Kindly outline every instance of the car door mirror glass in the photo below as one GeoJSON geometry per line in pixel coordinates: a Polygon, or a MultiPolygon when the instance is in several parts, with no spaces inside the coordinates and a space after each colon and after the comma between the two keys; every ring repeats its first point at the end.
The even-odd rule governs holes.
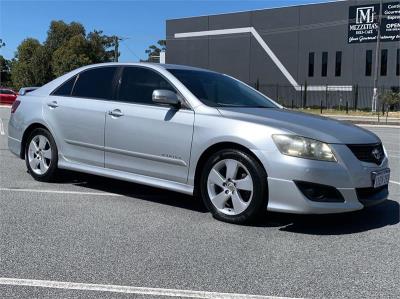
{"type": "Polygon", "coordinates": [[[174,106],[179,106],[181,102],[178,96],[175,92],[168,90],[160,89],[158,89],[153,91],[152,96],[152,101],[155,103],[174,106]]]}

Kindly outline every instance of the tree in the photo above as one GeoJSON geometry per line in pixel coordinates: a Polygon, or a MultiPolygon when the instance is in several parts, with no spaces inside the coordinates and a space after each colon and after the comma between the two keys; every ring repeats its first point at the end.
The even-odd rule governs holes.
{"type": "Polygon", "coordinates": [[[47,33],[47,38],[44,44],[47,48],[51,54],[59,48],[64,46],[71,38],[77,35],[85,36],[85,30],[82,24],[75,22],[71,22],[69,25],[62,21],[52,21],[49,29],[47,33]]]}
{"type": "Polygon", "coordinates": [[[26,39],[18,46],[16,56],[11,65],[11,76],[14,86],[18,89],[23,86],[39,86],[44,84],[49,81],[51,77],[49,59],[49,55],[43,45],[42,46],[38,40],[31,38],[26,39]]]}
{"type": "Polygon", "coordinates": [[[165,51],[166,49],[166,40],[159,40],[157,43],[157,45],[152,45],[148,47],[149,48],[145,50],[145,52],[148,56],[149,57],[145,60],[143,60],[141,61],[148,62],[158,62],[161,60],[159,59],[161,51],[165,51]]]}
{"type": "Polygon", "coordinates": [[[56,77],[60,76],[65,73],[82,66],[92,63],[90,55],[90,43],[86,40],[84,36],[80,35],[76,35],[69,40],[67,44],[62,47],[58,48],[53,54],[52,61],[52,69],[53,73],[56,77]]]}
{"type": "MultiPolygon", "coordinates": [[[[31,38],[27,38],[18,46],[15,58],[11,61],[7,60],[0,56],[1,73],[0,82],[3,85],[11,85],[18,89],[24,86],[40,86],[59,76],[76,68],[89,64],[107,62],[113,61],[114,57],[115,36],[106,36],[102,31],[96,30],[86,35],[86,31],[82,24],[76,22],[66,23],[63,21],[51,21],[45,42],[42,45],[38,40],[31,38]]],[[[0,48],[6,45],[0,38],[0,48]]]]}
{"type": "Polygon", "coordinates": [[[14,87],[18,88],[32,85],[39,86],[44,84],[58,76],[62,75],[74,69],[88,64],[106,62],[112,61],[114,56],[113,48],[115,40],[114,36],[110,36],[104,35],[102,31],[95,30],[87,35],[85,33],[85,29],[82,24],[76,22],[72,22],[68,24],[62,21],[52,21],[45,41],[42,45],[37,39],[28,38],[23,41],[18,48],[15,58],[11,64],[11,76],[14,87]]]}
{"type": "Polygon", "coordinates": [[[108,36],[103,34],[103,31],[94,30],[87,35],[87,39],[90,45],[90,57],[92,62],[95,63],[108,62],[113,61],[114,57],[115,36],[108,36]]]}
{"type": "Polygon", "coordinates": [[[40,86],[45,84],[53,79],[54,77],[51,70],[50,58],[51,56],[48,50],[45,46],[41,46],[36,49],[36,50],[33,56],[32,55],[31,64],[33,69],[33,74],[35,78],[33,86],[40,86]]]}
{"type": "Polygon", "coordinates": [[[113,37],[104,35],[102,31],[95,30],[87,35],[85,33],[85,29],[82,24],[75,22],[68,24],[62,21],[52,21],[49,29],[47,38],[44,44],[47,49],[51,54],[51,61],[52,73],[54,77],[59,76],[74,69],[88,64],[106,62],[112,61],[114,53],[110,48],[114,46],[114,41],[113,37]]]}
{"type": "Polygon", "coordinates": [[[0,56],[0,86],[11,86],[11,78],[10,69],[11,61],[6,59],[1,55],[0,56]]]}
{"type": "Polygon", "coordinates": [[[113,60],[114,55],[114,51],[109,49],[114,46],[114,38],[111,36],[102,35],[102,31],[90,32],[87,37],[80,34],[70,38],[69,41],[55,51],[52,56],[52,62],[51,64],[53,73],[56,77],[79,67],[90,64],[95,63],[109,62],[113,60]]]}
{"type": "Polygon", "coordinates": [[[386,105],[387,109],[387,113],[389,111],[392,106],[400,105],[400,92],[392,90],[391,91],[387,91],[381,95],[380,99],[383,104],[386,105]]]}

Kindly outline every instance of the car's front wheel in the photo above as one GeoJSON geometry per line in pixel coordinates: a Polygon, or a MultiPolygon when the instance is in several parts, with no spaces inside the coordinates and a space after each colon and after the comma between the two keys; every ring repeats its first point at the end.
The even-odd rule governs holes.
{"type": "Polygon", "coordinates": [[[30,135],[27,140],[25,148],[25,159],[27,167],[29,171],[33,178],[39,181],[51,181],[54,177],[55,173],[57,169],[58,157],[58,153],[56,145],[54,139],[48,130],[41,128],[36,128],[30,135]]]}
{"type": "Polygon", "coordinates": [[[203,169],[200,184],[201,195],[206,205],[215,218],[227,222],[241,224],[255,220],[259,216],[265,214],[267,205],[267,177],[264,169],[257,160],[250,155],[240,150],[233,149],[219,151],[211,156],[206,163],[203,169]]]}

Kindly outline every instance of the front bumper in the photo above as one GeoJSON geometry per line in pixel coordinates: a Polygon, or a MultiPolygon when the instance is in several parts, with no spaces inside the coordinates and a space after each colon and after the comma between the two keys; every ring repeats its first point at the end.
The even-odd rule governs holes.
{"type": "Polygon", "coordinates": [[[366,163],[358,160],[346,145],[333,144],[332,147],[338,162],[327,162],[304,159],[282,155],[276,148],[269,151],[254,151],[264,165],[268,175],[268,210],[272,211],[302,214],[325,214],[349,212],[363,209],[366,206],[374,205],[382,202],[386,200],[388,196],[388,191],[364,193],[364,199],[360,195],[360,190],[373,189],[371,175],[372,171],[378,171],[388,167],[388,160],[386,156],[379,166],[372,163],[366,163]],[[344,202],[323,202],[311,201],[303,194],[295,183],[295,181],[302,181],[331,186],[337,189],[344,198],[344,202]]]}

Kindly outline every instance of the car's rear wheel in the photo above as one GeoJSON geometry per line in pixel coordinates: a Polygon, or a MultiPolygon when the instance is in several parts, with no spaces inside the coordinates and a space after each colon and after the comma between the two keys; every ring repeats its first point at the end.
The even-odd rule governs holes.
{"type": "Polygon", "coordinates": [[[267,204],[267,177],[264,169],[257,160],[243,151],[233,149],[231,150],[222,150],[212,155],[208,160],[204,166],[200,182],[200,188],[202,197],[206,205],[215,218],[227,222],[241,224],[253,221],[261,215],[265,215],[267,204]]]}
{"type": "Polygon", "coordinates": [[[54,139],[48,130],[41,128],[36,128],[30,135],[27,140],[25,148],[25,159],[27,167],[29,171],[33,178],[39,181],[51,181],[54,177],[55,173],[57,169],[58,157],[58,153],[56,145],[54,139]]]}

